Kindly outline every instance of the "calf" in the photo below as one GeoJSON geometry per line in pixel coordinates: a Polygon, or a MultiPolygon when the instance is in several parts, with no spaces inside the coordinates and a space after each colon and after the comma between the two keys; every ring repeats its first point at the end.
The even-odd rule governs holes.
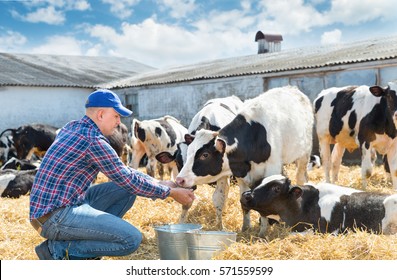
{"type": "Polygon", "coordinates": [[[37,169],[31,170],[25,170],[21,171],[10,169],[5,170],[0,170],[0,191],[1,197],[18,198],[21,196],[29,193],[32,187],[35,175],[36,175],[37,169]]]}
{"type": "MultiPolygon", "coordinates": [[[[194,115],[188,129],[189,134],[185,134],[185,142],[180,143],[178,146],[178,151],[173,155],[167,152],[160,153],[156,157],[156,159],[163,163],[168,163],[175,160],[179,171],[181,170],[186,159],[187,155],[187,145],[194,141],[194,137],[197,131],[204,129],[214,131],[218,131],[232,121],[237,114],[238,110],[243,106],[243,102],[236,96],[231,96],[229,97],[212,99],[206,102],[202,109],[194,115]]],[[[230,182],[230,176],[225,176],[216,180],[216,188],[213,194],[212,200],[216,210],[217,226],[221,231],[223,229],[222,214],[225,205],[229,190],[230,182]]],[[[187,212],[190,207],[183,206],[181,216],[179,222],[182,223],[186,222],[187,212]]]]}
{"type": "MultiPolygon", "coordinates": [[[[177,150],[177,144],[183,141],[184,136],[187,132],[187,130],[178,120],[171,116],[165,116],[159,119],[145,120],[141,121],[134,119],[132,125],[132,135],[131,139],[132,155],[133,160],[131,164],[132,168],[138,168],[141,159],[145,153],[148,158],[148,163],[146,167],[147,173],[154,178],[157,162],[155,156],[162,152],[167,152],[173,155],[177,150]]],[[[172,177],[175,177],[178,171],[175,162],[170,162],[170,167],[172,170],[172,177]]]]}
{"type": "MultiPolygon", "coordinates": [[[[306,170],[312,147],[313,111],[309,98],[297,88],[288,86],[281,88],[274,88],[253,99],[245,101],[244,106],[230,123],[217,132],[206,130],[199,130],[194,140],[188,147],[186,163],[176,178],[177,184],[184,187],[213,182],[225,176],[235,176],[240,187],[240,193],[249,189],[258,180],[266,176],[281,173],[284,164],[297,162],[297,181],[301,183],[306,182],[306,170]]],[[[250,217],[249,212],[244,210],[243,231],[250,227],[250,217]]],[[[268,221],[263,218],[260,235],[264,235],[268,221]]]]}
{"type": "Polygon", "coordinates": [[[45,153],[54,141],[58,131],[58,128],[49,125],[41,124],[30,124],[28,125],[24,125],[16,129],[8,129],[3,132],[9,131],[12,133],[12,137],[16,150],[18,159],[31,159],[33,152],[41,156],[45,153]]]}
{"type": "Polygon", "coordinates": [[[13,157],[4,164],[0,169],[1,170],[9,169],[20,170],[30,170],[37,169],[40,165],[40,161],[22,160],[16,159],[18,158],[13,157]]]}
{"type": "Polygon", "coordinates": [[[397,145],[396,134],[397,115],[396,110],[397,108],[396,83],[389,83],[388,88],[382,88],[378,86],[352,86],[340,88],[330,88],[322,91],[314,101],[316,124],[316,128],[319,141],[320,153],[324,169],[326,182],[336,182],[339,168],[345,148],[351,151],[359,148],[361,153],[361,174],[363,187],[365,188],[367,184],[367,179],[372,173],[373,164],[376,157],[376,152],[387,156],[389,166],[391,170],[391,174],[393,185],[397,190],[397,145]],[[335,144],[332,154],[332,160],[331,160],[330,144],[335,144]],[[330,179],[330,169],[333,173],[330,179]]]}
{"type": "Polygon", "coordinates": [[[281,175],[274,175],[264,179],[259,186],[252,190],[244,192],[241,197],[241,202],[244,208],[249,210],[252,209],[258,211],[261,216],[278,215],[283,222],[294,230],[300,232],[311,229],[324,233],[328,232],[339,233],[349,230],[354,231],[358,229],[378,233],[392,234],[397,233],[397,194],[392,195],[358,191],[354,189],[339,186],[327,183],[320,183],[316,185],[307,184],[302,186],[296,186],[292,185],[289,179],[281,175]]]}

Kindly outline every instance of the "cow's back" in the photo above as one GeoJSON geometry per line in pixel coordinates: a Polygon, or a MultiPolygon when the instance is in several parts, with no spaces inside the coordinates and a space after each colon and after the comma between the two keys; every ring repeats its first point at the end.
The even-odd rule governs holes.
{"type": "Polygon", "coordinates": [[[264,93],[253,99],[247,100],[238,114],[245,118],[248,123],[253,122],[263,125],[266,131],[266,136],[264,136],[274,152],[279,149],[284,163],[292,163],[298,158],[306,154],[311,152],[312,144],[312,134],[314,119],[312,106],[308,97],[295,87],[289,86],[285,87],[272,89],[264,93]]]}
{"type": "Polygon", "coordinates": [[[299,181],[303,181],[302,171],[299,166],[307,164],[312,148],[313,127],[314,119],[312,106],[309,98],[295,87],[289,86],[270,90],[251,100],[247,100],[235,119],[221,130],[218,137],[227,143],[226,151],[229,165],[233,175],[244,179],[248,185],[260,178],[280,173],[283,164],[288,164],[304,158],[304,160],[298,167],[299,181]]]}

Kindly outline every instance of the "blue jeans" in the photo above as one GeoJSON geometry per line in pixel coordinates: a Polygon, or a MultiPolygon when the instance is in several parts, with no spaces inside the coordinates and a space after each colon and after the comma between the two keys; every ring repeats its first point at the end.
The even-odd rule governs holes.
{"type": "Polygon", "coordinates": [[[130,254],[137,250],[142,240],[142,236],[139,230],[132,225],[122,219],[124,215],[132,206],[136,197],[112,182],[108,182],[91,186],[88,190],[83,204],[64,208],[54,214],[43,224],[42,229],[41,236],[48,239],[48,246],[52,256],[56,259],[82,259],[99,257],[104,256],[121,256],[130,254]]]}

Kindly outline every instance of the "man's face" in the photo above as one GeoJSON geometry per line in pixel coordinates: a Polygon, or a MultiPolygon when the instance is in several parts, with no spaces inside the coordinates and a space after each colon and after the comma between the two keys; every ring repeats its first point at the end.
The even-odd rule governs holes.
{"type": "Polygon", "coordinates": [[[103,135],[108,136],[112,135],[117,127],[120,123],[120,115],[112,108],[102,108],[98,113],[98,119],[100,123],[99,127],[103,135]]]}

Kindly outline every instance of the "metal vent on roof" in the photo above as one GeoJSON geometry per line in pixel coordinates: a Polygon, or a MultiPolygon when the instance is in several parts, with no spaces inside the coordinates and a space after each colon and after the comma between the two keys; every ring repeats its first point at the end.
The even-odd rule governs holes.
{"type": "Polygon", "coordinates": [[[282,35],[278,34],[265,34],[260,31],[259,30],[256,34],[255,38],[255,42],[258,42],[258,54],[265,53],[271,53],[281,51],[281,41],[283,41],[282,35]]]}

